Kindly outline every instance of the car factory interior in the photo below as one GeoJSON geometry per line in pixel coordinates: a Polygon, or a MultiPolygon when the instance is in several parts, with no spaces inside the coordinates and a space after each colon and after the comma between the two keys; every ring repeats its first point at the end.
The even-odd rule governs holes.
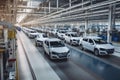
{"type": "Polygon", "coordinates": [[[0,80],[120,80],[120,0],[0,0],[0,80]]]}

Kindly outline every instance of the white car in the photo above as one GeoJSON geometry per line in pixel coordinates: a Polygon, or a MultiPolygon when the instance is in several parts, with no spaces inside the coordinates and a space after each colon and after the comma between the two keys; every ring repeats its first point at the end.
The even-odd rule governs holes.
{"type": "Polygon", "coordinates": [[[43,42],[47,39],[48,39],[48,38],[47,34],[43,33],[40,33],[36,36],[35,41],[35,45],[38,46],[43,46],[43,42]]]}
{"type": "Polygon", "coordinates": [[[50,39],[46,39],[43,43],[43,46],[45,53],[49,55],[50,59],[68,59],[68,58],[70,55],[70,51],[65,45],[62,41],[56,38],[48,38],[50,39]]]}
{"type": "Polygon", "coordinates": [[[114,46],[112,44],[108,43],[99,37],[91,36],[90,36],[83,38],[80,42],[80,47],[82,50],[86,49],[91,51],[94,52],[95,55],[109,55],[114,53],[114,46]]]}
{"type": "Polygon", "coordinates": [[[64,38],[66,31],[64,30],[59,30],[57,33],[58,38],[63,39],[64,39],[64,38]]]}
{"type": "Polygon", "coordinates": [[[28,37],[31,38],[35,38],[39,33],[37,31],[29,29],[27,33],[28,37]]]}
{"type": "Polygon", "coordinates": [[[52,29],[51,34],[55,36],[57,35],[58,29],[52,29]]]}
{"type": "Polygon", "coordinates": [[[71,44],[72,45],[79,45],[79,40],[80,42],[81,37],[78,36],[76,32],[67,32],[64,37],[65,42],[67,42],[71,44]]]}

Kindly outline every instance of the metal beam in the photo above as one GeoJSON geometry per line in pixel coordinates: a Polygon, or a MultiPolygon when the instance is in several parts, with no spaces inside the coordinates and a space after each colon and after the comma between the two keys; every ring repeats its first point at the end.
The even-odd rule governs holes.
{"type": "MultiPolygon", "coordinates": [[[[65,14],[63,15],[70,13],[72,13],[78,11],[84,11],[85,10],[94,8],[99,7],[110,4],[114,3],[119,1],[120,0],[117,0],[113,1],[107,1],[101,2],[98,6],[98,4],[91,5],[87,7],[75,9],[73,10],[62,13],[62,15],[65,14]]],[[[40,19],[37,20],[42,20],[42,22],[44,18],[44,20],[47,19],[47,20],[53,18],[54,17],[55,19],[54,15],[56,14],[56,16],[56,17],[61,15],[61,12],[74,8],[79,6],[83,4],[83,3],[81,3],[80,4],[73,6],[70,8],[65,9],[54,13],[46,16],[40,19]],[[59,13],[57,14],[55,13],[59,13]]],[[[84,5],[85,3],[84,1],[84,5]]],[[[35,21],[36,21],[36,20],[35,19],[35,21]]]]}
{"type": "Polygon", "coordinates": [[[47,12],[30,12],[21,11],[17,12],[17,14],[45,14],[47,12]]]}
{"type": "MultiPolygon", "coordinates": [[[[17,9],[33,9],[44,8],[49,9],[49,7],[35,7],[37,8],[25,6],[20,6],[22,7],[17,7],[17,9]]],[[[51,7],[51,9],[58,9],[55,7],[51,7]]],[[[63,8],[57,8],[61,10],[61,9],[65,9],[63,8]]]]}
{"type": "Polygon", "coordinates": [[[111,34],[110,36],[112,25],[112,14],[113,8],[111,4],[109,7],[109,15],[108,22],[107,35],[107,42],[111,42],[111,34]]]}
{"type": "Polygon", "coordinates": [[[59,5],[59,0],[57,0],[57,4],[56,2],[57,7],[57,11],[58,11],[59,5]]]}

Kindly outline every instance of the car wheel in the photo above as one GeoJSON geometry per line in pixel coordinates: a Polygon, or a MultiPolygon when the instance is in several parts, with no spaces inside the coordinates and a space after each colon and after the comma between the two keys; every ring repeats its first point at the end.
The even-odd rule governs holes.
{"type": "Polygon", "coordinates": [[[99,51],[100,50],[96,49],[95,48],[94,53],[97,57],[99,55],[99,51]]]}
{"type": "Polygon", "coordinates": [[[35,44],[37,48],[38,46],[37,42],[36,41],[35,44]]]}
{"type": "Polygon", "coordinates": [[[45,54],[47,54],[44,48],[43,47],[44,53],[45,54]]]}
{"type": "Polygon", "coordinates": [[[72,41],[71,40],[69,44],[72,45],[72,41]]]}
{"type": "Polygon", "coordinates": [[[85,49],[83,47],[81,43],[80,45],[80,49],[83,50],[85,49]]]}
{"type": "Polygon", "coordinates": [[[49,57],[52,61],[52,54],[49,53],[49,57]]]}

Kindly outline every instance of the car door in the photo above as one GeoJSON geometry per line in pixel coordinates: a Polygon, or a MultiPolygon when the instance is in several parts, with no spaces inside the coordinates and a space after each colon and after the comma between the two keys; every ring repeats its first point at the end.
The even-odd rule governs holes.
{"type": "Polygon", "coordinates": [[[49,54],[49,42],[47,41],[45,41],[44,48],[46,53],[49,54]]]}
{"type": "Polygon", "coordinates": [[[37,42],[39,35],[37,35],[35,39],[36,43],[37,42]]]}
{"type": "Polygon", "coordinates": [[[70,42],[71,36],[71,34],[68,34],[67,38],[67,42],[70,42]]]}
{"type": "Polygon", "coordinates": [[[94,43],[92,39],[90,39],[89,38],[87,47],[90,51],[94,51],[94,43]]]}
{"type": "Polygon", "coordinates": [[[67,41],[67,38],[68,34],[64,34],[66,35],[64,37],[65,41],[67,41]]]}
{"type": "Polygon", "coordinates": [[[87,43],[88,45],[88,39],[87,38],[83,38],[82,42],[81,43],[83,47],[87,49],[88,48],[87,43]]]}

